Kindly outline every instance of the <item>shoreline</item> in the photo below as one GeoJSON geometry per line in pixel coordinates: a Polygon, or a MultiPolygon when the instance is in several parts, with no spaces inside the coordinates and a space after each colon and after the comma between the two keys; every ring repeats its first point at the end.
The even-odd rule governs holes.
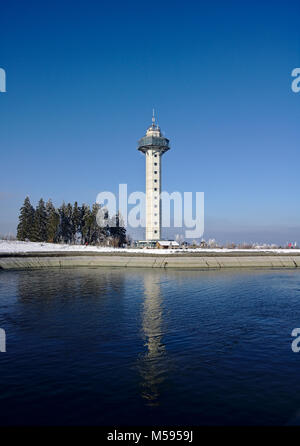
{"type": "Polygon", "coordinates": [[[119,252],[114,254],[108,253],[104,254],[90,253],[58,253],[52,252],[50,253],[4,253],[0,254],[0,269],[5,270],[36,269],[57,267],[61,268],[84,267],[118,267],[141,268],[188,269],[197,269],[201,270],[229,268],[296,268],[300,267],[300,255],[280,254],[261,254],[243,255],[207,255],[204,253],[201,255],[191,255],[191,253],[181,254],[168,254],[164,255],[146,254],[142,255],[124,253],[122,256],[119,252]]]}
{"type": "Polygon", "coordinates": [[[270,256],[279,257],[300,257],[300,251],[293,252],[268,251],[259,250],[255,251],[232,250],[228,251],[224,250],[217,251],[211,250],[183,251],[172,250],[160,250],[156,249],[155,252],[153,249],[145,250],[142,249],[138,251],[140,252],[127,250],[122,251],[118,250],[112,251],[72,251],[74,250],[66,251],[53,250],[49,251],[24,251],[0,252],[0,258],[15,257],[71,257],[83,256],[87,257],[100,256],[106,257],[108,256],[131,257],[159,257],[220,257],[262,257],[260,256],[266,257],[270,256]]]}

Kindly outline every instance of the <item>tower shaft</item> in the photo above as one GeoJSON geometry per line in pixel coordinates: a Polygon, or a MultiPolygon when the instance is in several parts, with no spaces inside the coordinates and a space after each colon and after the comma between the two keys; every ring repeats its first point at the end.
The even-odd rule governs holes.
{"type": "Polygon", "coordinates": [[[148,129],[145,136],[139,140],[138,150],[144,153],[146,157],[146,241],[155,241],[161,239],[161,216],[162,212],[160,194],[161,196],[161,158],[164,152],[169,151],[169,140],[163,136],[158,125],[155,124],[155,118],[153,114],[152,124],[148,129]]]}
{"type": "Polygon", "coordinates": [[[160,198],[161,190],[161,152],[154,149],[150,149],[145,153],[146,157],[146,240],[159,240],[161,237],[161,202],[160,198]]]}

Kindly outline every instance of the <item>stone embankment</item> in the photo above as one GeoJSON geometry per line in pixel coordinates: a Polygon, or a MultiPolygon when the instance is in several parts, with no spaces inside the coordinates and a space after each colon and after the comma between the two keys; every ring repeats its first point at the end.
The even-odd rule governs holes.
{"type": "Polygon", "coordinates": [[[193,269],[245,268],[293,268],[300,267],[300,255],[249,255],[211,256],[163,255],[76,255],[55,255],[46,253],[42,255],[18,255],[0,256],[0,269],[32,269],[54,267],[64,268],[75,267],[125,267],[166,268],[193,269]]]}

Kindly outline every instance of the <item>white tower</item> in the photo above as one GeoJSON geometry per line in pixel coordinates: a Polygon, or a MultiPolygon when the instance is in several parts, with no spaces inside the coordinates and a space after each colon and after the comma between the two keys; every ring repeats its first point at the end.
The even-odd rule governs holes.
{"type": "Polygon", "coordinates": [[[148,129],[145,136],[138,141],[138,149],[145,154],[146,158],[146,240],[151,241],[160,240],[161,236],[161,202],[160,198],[161,190],[161,158],[163,154],[170,149],[169,144],[169,140],[162,135],[160,128],[155,122],[154,109],[153,111],[152,124],[148,129]]]}

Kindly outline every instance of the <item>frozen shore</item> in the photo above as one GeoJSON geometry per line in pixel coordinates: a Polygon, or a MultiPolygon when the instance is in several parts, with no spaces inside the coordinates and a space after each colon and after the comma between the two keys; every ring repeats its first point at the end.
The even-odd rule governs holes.
{"type": "Polygon", "coordinates": [[[92,267],[135,267],[193,269],[246,268],[300,268],[300,250],[293,249],[273,250],[252,250],[216,249],[206,250],[202,249],[172,250],[142,249],[118,249],[87,246],[76,246],[26,242],[12,242],[0,241],[0,269],[30,269],[54,267],[62,268],[87,266],[92,267]]]}
{"type": "Polygon", "coordinates": [[[234,255],[247,254],[252,255],[291,255],[295,256],[300,255],[300,249],[270,249],[272,248],[242,249],[214,248],[206,249],[201,248],[195,249],[190,248],[180,249],[149,249],[119,248],[93,246],[75,245],[48,243],[32,242],[12,241],[0,240],[0,256],[4,254],[33,253],[39,254],[40,253],[66,254],[70,253],[70,255],[77,253],[84,255],[89,254],[123,254],[131,254],[148,255],[165,256],[166,254],[175,255],[187,254],[189,253],[198,254],[202,256],[210,253],[215,255],[217,254],[221,255],[228,254],[234,255]]]}

